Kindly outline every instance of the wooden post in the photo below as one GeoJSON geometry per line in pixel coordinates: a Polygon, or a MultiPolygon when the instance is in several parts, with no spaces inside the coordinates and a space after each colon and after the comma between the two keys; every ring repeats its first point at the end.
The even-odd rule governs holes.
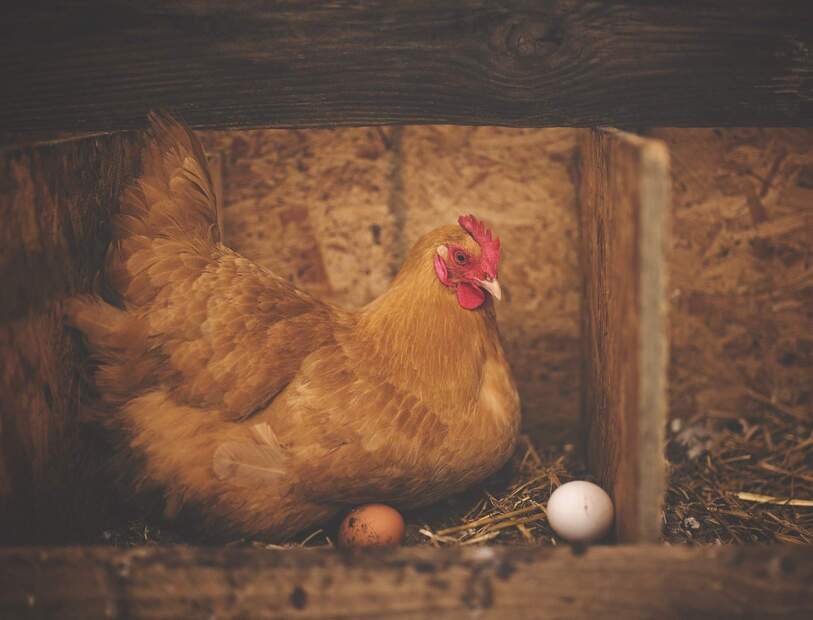
{"type": "Polygon", "coordinates": [[[580,208],[583,286],[582,333],[585,395],[582,409],[587,432],[587,459],[589,468],[613,497],[616,513],[615,532],[619,542],[652,542],[660,540],[662,506],[665,482],[664,447],[664,427],[667,416],[667,365],[668,361],[666,275],[670,184],[668,152],[662,143],[617,131],[600,129],[588,131],[582,154],[580,208]]]}

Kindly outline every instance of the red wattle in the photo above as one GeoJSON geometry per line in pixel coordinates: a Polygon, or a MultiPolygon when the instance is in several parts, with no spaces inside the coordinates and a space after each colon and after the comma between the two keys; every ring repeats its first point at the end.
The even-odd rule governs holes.
{"type": "Polygon", "coordinates": [[[463,282],[458,285],[456,290],[458,302],[464,309],[471,310],[478,308],[485,302],[485,294],[483,290],[476,286],[466,282],[463,282]]]}

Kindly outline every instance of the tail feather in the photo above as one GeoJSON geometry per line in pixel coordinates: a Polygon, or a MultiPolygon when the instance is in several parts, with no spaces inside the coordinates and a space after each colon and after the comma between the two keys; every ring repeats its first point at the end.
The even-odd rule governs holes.
{"type": "Polygon", "coordinates": [[[92,378],[89,382],[95,388],[96,396],[86,398],[84,419],[104,419],[103,413],[108,405],[119,406],[131,399],[135,392],[155,383],[161,360],[149,349],[146,325],[134,315],[119,309],[92,295],[81,295],[65,300],[64,307],[66,324],[76,328],[82,332],[89,349],[90,362],[89,368],[92,378]]]}
{"type": "Polygon", "coordinates": [[[94,295],[80,295],[67,299],[64,303],[65,321],[67,325],[74,327],[83,333],[94,354],[117,354],[124,351],[143,350],[147,349],[147,331],[145,325],[134,315],[113,306],[94,295]]]}
{"type": "Polygon", "coordinates": [[[119,213],[114,217],[111,241],[105,263],[105,280],[124,306],[142,306],[153,299],[162,284],[154,278],[156,265],[166,253],[176,257],[187,248],[202,255],[209,255],[211,250],[220,241],[216,213],[216,200],[204,152],[199,142],[191,131],[167,115],[150,113],[150,125],[142,155],[142,172],[138,180],[122,194],[119,213]]]}
{"type": "Polygon", "coordinates": [[[119,214],[114,224],[114,241],[125,242],[129,237],[142,235],[151,238],[195,239],[215,243],[219,241],[216,213],[215,195],[204,152],[199,142],[190,130],[165,114],[151,113],[147,143],[142,154],[143,171],[138,183],[124,193],[119,214]]]}

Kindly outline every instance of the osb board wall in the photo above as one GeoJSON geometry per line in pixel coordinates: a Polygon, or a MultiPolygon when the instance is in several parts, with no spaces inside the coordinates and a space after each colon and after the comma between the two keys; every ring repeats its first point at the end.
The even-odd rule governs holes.
{"type": "Polygon", "coordinates": [[[573,173],[579,129],[531,130],[437,126],[395,128],[200,132],[209,152],[221,154],[224,184],[224,225],[226,242],[237,250],[284,275],[302,287],[347,306],[359,307],[384,292],[412,244],[424,233],[469,211],[488,221],[502,238],[503,256],[500,279],[509,295],[497,306],[503,340],[520,389],[526,428],[543,442],[575,437],[579,404],[579,374],[578,315],[580,287],[573,173]]]}
{"type": "Polygon", "coordinates": [[[658,129],[647,133],[666,141],[671,153],[673,176],[673,246],[670,264],[671,321],[670,407],[672,416],[685,417],[700,415],[735,418],[756,406],[771,406],[803,419],[813,416],[813,180],[813,129],[658,129]]]}

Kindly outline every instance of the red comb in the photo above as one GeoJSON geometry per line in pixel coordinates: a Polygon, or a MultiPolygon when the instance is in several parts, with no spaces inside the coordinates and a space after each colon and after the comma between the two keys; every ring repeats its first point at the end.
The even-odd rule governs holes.
{"type": "Polygon", "coordinates": [[[472,237],[480,246],[482,251],[481,258],[481,262],[485,272],[492,278],[497,278],[497,270],[500,258],[500,242],[499,238],[492,238],[492,232],[485,227],[486,226],[473,215],[460,216],[458,222],[461,227],[469,233],[472,237]]]}

